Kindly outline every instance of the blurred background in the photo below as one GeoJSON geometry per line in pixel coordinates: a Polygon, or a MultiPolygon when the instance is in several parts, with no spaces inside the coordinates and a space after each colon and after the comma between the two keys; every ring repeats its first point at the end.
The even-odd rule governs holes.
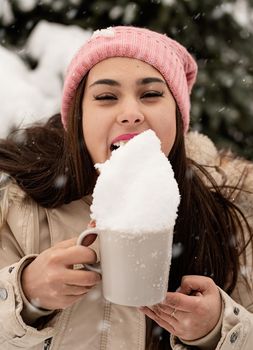
{"type": "Polygon", "coordinates": [[[73,54],[84,41],[88,39],[93,30],[115,25],[132,25],[150,28],[169,35],[187,47],[197,61],[199,69],[198,80],[192,93],[191,128],[207,134],[221,147],[229,148],[234,152],[249,159],[253,159],[253,0],[139,0],[133,1],[115,0],[0,0],[0,137],[5,137],[12,128],[46,118],[59,111],[62,84],[66,68],[73,54]]]}

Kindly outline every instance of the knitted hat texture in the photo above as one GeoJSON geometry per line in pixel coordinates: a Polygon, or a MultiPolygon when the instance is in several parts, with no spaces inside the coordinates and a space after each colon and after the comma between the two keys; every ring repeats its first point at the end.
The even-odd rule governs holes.
{"type": "Polygon", "coordinates": [[[197,70],[197,66],[195,61],[186,49],[180,44],[167,36],[147,29],[134,27],[123,26],[119,26],[95,31],[89,40],[81,47],[72,60],[68,68],[64,84],[61,109],[62,123],[66,129],[68,115],[76,90],[82,79],[89,71],[93,66],[107,58],[114,57],[125,57],[138,59],[147,63],[157,69],[164,78],[177,104],[182,116],[185,133],[189,127],[190,101],[190,95],[192,87],[196,79],[197,70]]]}

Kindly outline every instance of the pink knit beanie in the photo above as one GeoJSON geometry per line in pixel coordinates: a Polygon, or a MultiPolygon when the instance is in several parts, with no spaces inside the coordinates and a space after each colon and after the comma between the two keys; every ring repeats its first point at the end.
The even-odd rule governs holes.
{"type": "Polygon", "coordinates": [[[94,65],[107,58],[112,57],[124,57],[135,58],[145,62],[151,65],[159,71],[166,81],[170,90],[174,97],[182,116],[184,127],[184,133],[188,130],[189,124],[190,102],[190,93],[196,78],[197,70],[197,66],[195,61],[185,48],[177,42],[166,36],[150,30],[142,28],[123,26],[119,26],[95,31],[90,39],[81,47],[72,60],[68,68],[65,80],[63,91],[61,113],[63,125],[66,129],[68,114],[77,88],[82,79],[94,65]]]}

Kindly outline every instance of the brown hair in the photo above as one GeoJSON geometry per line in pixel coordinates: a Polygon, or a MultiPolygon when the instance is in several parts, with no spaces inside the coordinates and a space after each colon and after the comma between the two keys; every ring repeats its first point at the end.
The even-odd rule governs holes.
{"type": "MultiPolygon", "coordinates": [[[[239,267],[239,256],[243,253],[248,242],[245,241],[245,230],[247,230],[252,243],[252,233],[248,223],[242,212],[225,194],[228,186],[219,187],[206,169],[186,156],[182,122],[179,112],[177,112],[177,134],[175,142],[169,156],[179,187],[181,199],[174,235],[174,247],[182,252],[172,259],[169,286],[169,290],[173,291],[179,286],[182,276],[192,274],[210,276],[218,286],[231,293],[235,286],[237,280],[239,267]]],[[[28,195],[42,206],[52,208],[75,200],[92,193],[97,177],[92,161],[85,144],[82,129],[82,102],[85,80],[84,78],[77,91],[68,118],[67,133],[63,128],[59,115],[52,116],[45,125],[35,125],[26,129],[14,132],[7,139],[0,142],[0,169],[10,175],[28,195]]],[[[157,340],[153,332],[155,324],[154,322],[147,335],[147,347],[154,349],[168,349],[168,334],[164,329],[162,341],[157,340]]]]}
{"type": "Polygon", "coordinates": [[[218,286],[224,289],[230,294],[234,288],[237,280],[239,267],[239,261],[238,257],[242,252],[246,245],[244,229],[250,231],[249,224],[240,209],[234,204],[230,198],[233,193],[237,188],[233,188],[227,185],[218,186],[214,179],[209,173],[205,167],[186,157],[186,155],[181,118],[177,117],[177,136],[172,151],[170,152],[169,159],[172,165],[180,189],[181,199],[178,218],[175,225],[173,243],[177,251],[181,251],[181,254],[177,254],[173,260],[170,273],[170,283],[169,290],[175,290],[180,284],[181,276],[188,274],[204,275],[212,278],[218,286]]]}
{"type": "MultiPolygon", "coordinates": [[[[231,199],[236,190],[240,191],[240,187],[232,187],[227,185],[219,186],[205,168],[186,156],[182,124],[180,116],[177,111],[177,133],[175,142],[169,156],[180,190],[181,198],[177,219],[174,230],[173,245],[175,254],[172,258],[168,290],[175,291],[180,285],[182,275],[204,275],[212,278],[214,282],[229,294],[233,291],[237,281],[240,266],[239,259],[241,254],[244,265],[246,262],[245,249],[250,243],[253,250],[252,231],[242,211],[235,205],[231,199]],[[246,241],[245,236],[251,237],[246,241]]],[[[147,324],[146,343],[146,350],[164,350],[169,348],[169,333],[154,322],[149,320],[147,324]]],[[[249,288],[247,279],[246,283],[249,288]]]]}

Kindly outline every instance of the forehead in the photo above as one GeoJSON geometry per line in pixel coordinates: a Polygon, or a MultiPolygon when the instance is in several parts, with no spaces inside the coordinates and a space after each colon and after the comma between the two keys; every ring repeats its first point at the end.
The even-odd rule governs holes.
{"type": "Polygon", "coordinates": [[[150,76],[162,78],[162,74],[152,66],[147,63],[140,60],[134,58],[120,57],[114,57],[112,58],[108,58],[98,63],[89,71],[88,78],[91,81],[100,78],[111,78],[115,77],[115,78],[123,76],[131,77],[135,78],[147,76],[150,76]]]}

